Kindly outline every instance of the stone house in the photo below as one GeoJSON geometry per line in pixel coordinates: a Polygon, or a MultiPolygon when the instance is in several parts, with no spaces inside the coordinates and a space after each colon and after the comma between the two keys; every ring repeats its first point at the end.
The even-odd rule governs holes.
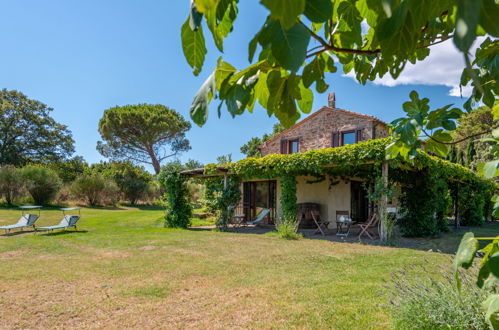
{"type": "MultiPolygon", "coordinates": [[[[376,117],[338,108],[335,103],[336,99],[334,93],[330,93],[328,97],[328,104],[299,122],[259,146],[262,156],[273,154],[287,154],[325,148],[339,147],[371,139],[383,138],[388,136],[387,124],[376,117]]],[[[319,210],[322,217],[330,220],[331,228],[335,226],[335,220],[338,215],[347,215],[356,221],[364,222],[372,211],[372,206],[369,201],[363,180],[359,178],[346,178],[332,185],[331,178],[311,184],[315,177],[299,176],[297,180],[297,199],[303,217],[302,226],[314,226],[310,216],[310,210],[319,210]]],[[[264,207],[273,210],[265,223],[273,225],[281,213],[280,200],[280,190],[279,177],[272,180],[248,180],[242,183],[243,198],[240,207],[248,220],[253,219],[264,207]]]]}

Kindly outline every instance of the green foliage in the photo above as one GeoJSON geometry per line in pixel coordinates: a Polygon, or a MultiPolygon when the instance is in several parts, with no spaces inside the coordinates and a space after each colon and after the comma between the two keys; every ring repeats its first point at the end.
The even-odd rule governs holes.
{"type": "Polygon", "coordinates": [[[280,238],[288,240],[297,240],[303,237],[302,234],[297,232],[298,227],[298,223],[296,221],[294,222],[284,221],[277,224],[277,234],[280,238]]]}
{"type": "Polygon", "coordinates": [[[61,180],[55,171],[39,166],[25,166],[22,170],[22,174],[26,184],[27,189],[36,204],[41,205],[45,205],[51,202],[56,196],[62,185],[61,180]]]}
{"type": "Polygon", "coordinates": [[[486,299],[481,299],[482,303],[482,307],[485,312],[485,319],[492,329],[496,329],[499,325],[499,294],[493,291],[499,283],[499,236],[492,238],[475,238],[472,232],[464,234],[454,260],[453,268],[454,276],[456,280],[458,291],[462,293],[463,280],[459,271],[460,267],[468,269],[473,265],[473,261],[477,252],[482,252],[484,255],[480,264],[479,270],[476,283],[479,288],[489,289],[491,292],[486,299]],[[493,240],[484,248],[479,250],[479,240],[486,241],[493,240]]]}
{"type": "Polygon", "coordinates": [[[99,141],[97,148],[101,154],[114,160],[127,160],[151,164],[157,175],[161,169],[161,163],[168,158],[174,156],[183,151],[189,150],[190,146],[185,134],[191,127],[190,123],[174,110],[162,105],[138,104],[140,105],[128,105],[121,107],[117,106],[104,111],[104,114],[99,123],[99,131],[104,142],[99,141]]]}
{"type": "Polygon", "coordinates": [[[8,165],[0,168],[0,196],[3,196],[8,204],[11,205],[14,203],[15,199],[22,196],[25,189],[25,182],[21,170],[13,166],[8,165]]]}
{"type": "Polygon", "coordinates": [[[283,131],[284,127],[278,123],[273,126],[273,132],[270,134],[264,134],[261,138],[257,137],[252,138],[245,144],[240,148],[241,153],[242,153],[248,157],[252,157],[257,158],[262,157],[261,152],[258,148],[260,145],[270,139],[283,131]]]}
{"type": "MultiPolygon", "coordinates": [[[[359,82],[364,84],[389,74],[396,80],[408,62],[414,63],[424,60],[430,53],[432,45],[452,40],[461,51],[466,61],[461,82],[463,86],[472,83],[473,93],[465,107],[470,110],[474,104],[481,101],[490,107],[494,102],[494,95],[498,95],[497,78],[499,69],[496,65],[499,41],[487,37],[478,50],[474,60],[470,62],[468,54],[470,47],[477,37],[487,34],[493,37],[499,37],[499,24],[496,18],[499,11],[499,4],[493,0],[443,0],[429,1],[411,0],[401,1],[341,0],[332,2],[328,0],[264,0],[260,2],[268,11],[268,18],[248,44],[250,67],[237,69],[220,58],[214,71],[195,96],[191,109],[191,118],[200,126],[207,121],[208,105],[212,99],[218,98],[233,116],[252,111],[257,100],[267,111],[269,115],[275,115],[284,126],[288,127],[300,117],[300,112],[307,113],[313,99],[311,85],[315,82],[317,92],[324,92],[327,88],[324,73],[337,71],[332,59],[336,57],[343,73],[353,72],[359,82]],[[317,42],[312,49],[308,47],[312,38],[317,42]],[[259,47],[258,61],[252,63],[259,47]]],[[[191,3],[188,17],[182,28],[182,45],[186,59],[197,76],[203,64],[206,51],[202,27],[203,17],[216,45],[223,53],[223,41],[231,32],[238,13],[238,0],[196,0],[191,3]]]]}
{"type": "Polygon", "coordinates": [[[387,287],[389,289],[388,298],[392,312],[392,318],[395,329],[407,329],[409,324],[411,329],[488,329],[481,303],[488,296],[488,291],[478,288],[473,282],[472,274],[463,273],[463,286],[461,292],[456,291],[454,276],[447,267],[427,265],[401,271],[393,274],[387,287]]]}
{"type": "Polygon", "coordinates": [[[71,185],[71,192],[76,198],[85,199],[89,205],[93,206],[105,204],[115,204],[118,200],[119,189],[116,184],[112,179],[106,177],[99,173],[93,173],[91,174],[85,174],[77,178],[71,185]]]}
{"type": "Polygon", "coordinates": [[[104,176],[111,179],[116,183],[123,198],[132,204],[136,204],[139,200],[143,200],[147,198],[147,194],[152,190],[152,175],[142,167],[133,165],[131,162],[110,162],[108,163],[92,164],[92,172],[100,173],[104,176]]]}
{"type": "Polygon", "coordinates": [[[452,135],[447,131],[456,129],[456,125],[455,120],[462,115],[462,111],[457,108],[451,108],[452,105],[447,105],[441,108],[430,111],[429,102],[428,98],[419,99],[419,95],[415,90],[410,93],[411,101],[405,102],[403,106],[406,116],[393,121],[390,126],[390,131],[392,135],[398,137],[387,149],[389,159],[400,157],[404,159],[411,159],[415,157],[418,149],[423,147],[420,137],[423,134],[428,137],[424,145],[424,149],[444,158],[447,154],[448,150],[447,144],[452,141],[452,135]]]}
{"type": "Polygon", "coordinates": [[[295,176],[287,175],[280,177],[280,181],[281,191],[280,201],[282,212],[282,222],[295,223],[297,222],[297,213],[298,209],[296,193],[298,188],[296,188],[297,182],[295,176]]]}
{"type": "Polygon", "coordinates": [[[448,203],[446,197],[448,190],[447,183],[442,179],[428,174],[423,176],[417,176],[411,185],[402,185],[402,194],[400,199],[403,216],[399,219],[398,223],[404,236],[413,237],[429,237],[434,236],[443,231],[447,231],[447,213],[448,203]]]}
{"type": "Polygon", "coordinates": [[[184,169],[176,162],[171,162],[162,168],[158,178],[159,183],[165,188],[166,211],[165,216],[165,226],[173,228],[187,228],[190,223],[190,219],[192,215],[192,207],[189,198],[189,192],[186,184],[188,179],[188,178],[179,173],[184,169]]]}
{"type": "Polygon", "coordinates": [[[48,163],[45,166],[57,172],[62,181],[65,183],[73,182],[77,177],[85,173],[89,168],[89,166],[82,156],[77,156],[70,159],[62,161],[56,161],[48,163]]]}
{"type": "Polygon", "coordinates": [[[458,202],[461,219],[460,224],[467,226],[479,226],[483,224],[490,213],[488,209],[486,209],[486,205],[485,201],[493,196],[489,193],[486,189],[482,191],[468,185],[459,185],[459,200],[458,202]]]}
{"type": "Polygon", "coordinates": [[[3,89],[0,92],[0,142],[0,165],[9,164],[18,166],[30,163],[35,163],[64,160],[74,152],[74,142],[67,127],[56,122],[49,114],[53,109],[38,101],[30,99],[20,92],[14,90],[10,91],[3,89]]]}

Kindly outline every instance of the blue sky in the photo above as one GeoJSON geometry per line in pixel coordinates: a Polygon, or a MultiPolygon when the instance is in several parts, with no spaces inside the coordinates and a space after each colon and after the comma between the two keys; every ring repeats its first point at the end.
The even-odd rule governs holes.
{"type": "MultiPolygon", "coordinates": [[[[76,154],[84,156],[89,162],[97,162],[103,159],[95,149],[99,137],[97,126],[104,110],[115,105],[146,103],[161,103],[175,109],[187,118],[190,105],[196,91],[214,67],[219,54],[209,35],[206,39],[209,52],[202,73],[196,78],[181,53],[180,28],[188,13],[188,1],[140,0],[84,0],[24,0],[20,1],[4,1],[1,6],[2,50],[0,54],[0,88],[15,89],[54,108],[53,117],[70,128],[76,143],[76,154]]],[[[436,107],[451,103],[461,105],[464,100],[456,96],[456,85],[462,65],[462,59],[450,42],[438,46],[426,62],[408,67],[397,82],[387,77],[364,86],[339,73],[329,75],[330,90],[336,93],[338,107],[375,116],[387,122],[403,115],[401,106],[412,89],[429,98],[432,106],[436,107]]],[[[200,128],[194,125],[188,134],[193,149],[181,155],[181,160],[196,159],[204,163],[214,162],[218,155],[231,153],[236,160],[242,157],[238,149],[250,138],[270,131],[276,120],[267,116],[265,110],[257,106],[253,113],[232,118],[224,111],[220,120],[216,114],[216,103],[212,103],[208,124],[200,128]]],[[[226,41],[224,59],[239,68],[247,66],[247,43],[261,25],[268,12],[256,1],[240,1],[240,13],[234,31],[226,41]]],[[[327,93],[315,95],[314,111],[327,103],[327,93]]]]}

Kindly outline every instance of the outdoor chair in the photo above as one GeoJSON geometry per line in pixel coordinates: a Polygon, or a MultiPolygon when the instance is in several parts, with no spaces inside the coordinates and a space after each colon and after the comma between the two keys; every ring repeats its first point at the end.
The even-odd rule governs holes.
{"type": "Polygon", "coordinates": [[[254,220],[247,222],[247,224],[252,225],[258,224],[258,223],[262,222],[265,218],[270,212],[270,209],[264,208],[254,220]]]}
{"type": "Polygon", "coordinates": [[[0,226],[0,229],[4,229],[6,234],[7,233],[9,232],[13,229],[23,229],[26,227],[33,227],[34,230],[35,228],[35,223],[39,217],[39,215],[33,214],[23,214],[19,220],[16,224],[4,226],[0,226]]]}
{"type": "Polygon", "coordinates": [[[73,226],[76,231],[77,229],[76,224],[80,218],[80,216],[74,215],[67,215],[65,216],[64,216],[60,223],[56,225],[43,227],[37,227],[36,230],[45,230],[52,231],[55,229],[67,229],[73,226]]]}
{"type": "Polygon", "coordinates": [[[379,222],[379,218],[376,212],[374,212],[366,223],[360,224],[359,225],[361,229],[359,236],[360,239],[363,234],[367,235],[370,239],[374,239],[374,236],[376,236],[375,230],[378,226],[379,222]]]}
{"type": "Polygon", "coordinates": [[[325,233],[327,230],[329,225],[329,221],[326,221],[321,218],[320,213],[320,212],[316,210],[312,210],[311,213],[312,218],[314,222],[317,227],[317,229],[314,233],[314,235],[320,233],[324,236],[326,235],[325,233]]]}

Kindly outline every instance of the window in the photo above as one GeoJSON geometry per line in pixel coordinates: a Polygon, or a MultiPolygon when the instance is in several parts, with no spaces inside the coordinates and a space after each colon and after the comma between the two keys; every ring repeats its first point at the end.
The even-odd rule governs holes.
{"type": "Polygon", "coordinates": [[[341,137],[341,145],[345,145],[354,144],[356,143],[356,135],[354,131],[348,131],[346,132],[342,132],[341,137]]]}
{"type": "Polygon", "coordinates": [[[299,140],[297,139],[295,140],[290,140],[289,143],[289,152],[287,153],[298,153],[299,151],[299,140]]]}
{"type": "Polygon", "coordinates": [[[281,154],[286,154],[297,153],[300,151],[299,144],[300,138],[296,138],[291,140],[283,139],[281,141],[281,154]]]}

